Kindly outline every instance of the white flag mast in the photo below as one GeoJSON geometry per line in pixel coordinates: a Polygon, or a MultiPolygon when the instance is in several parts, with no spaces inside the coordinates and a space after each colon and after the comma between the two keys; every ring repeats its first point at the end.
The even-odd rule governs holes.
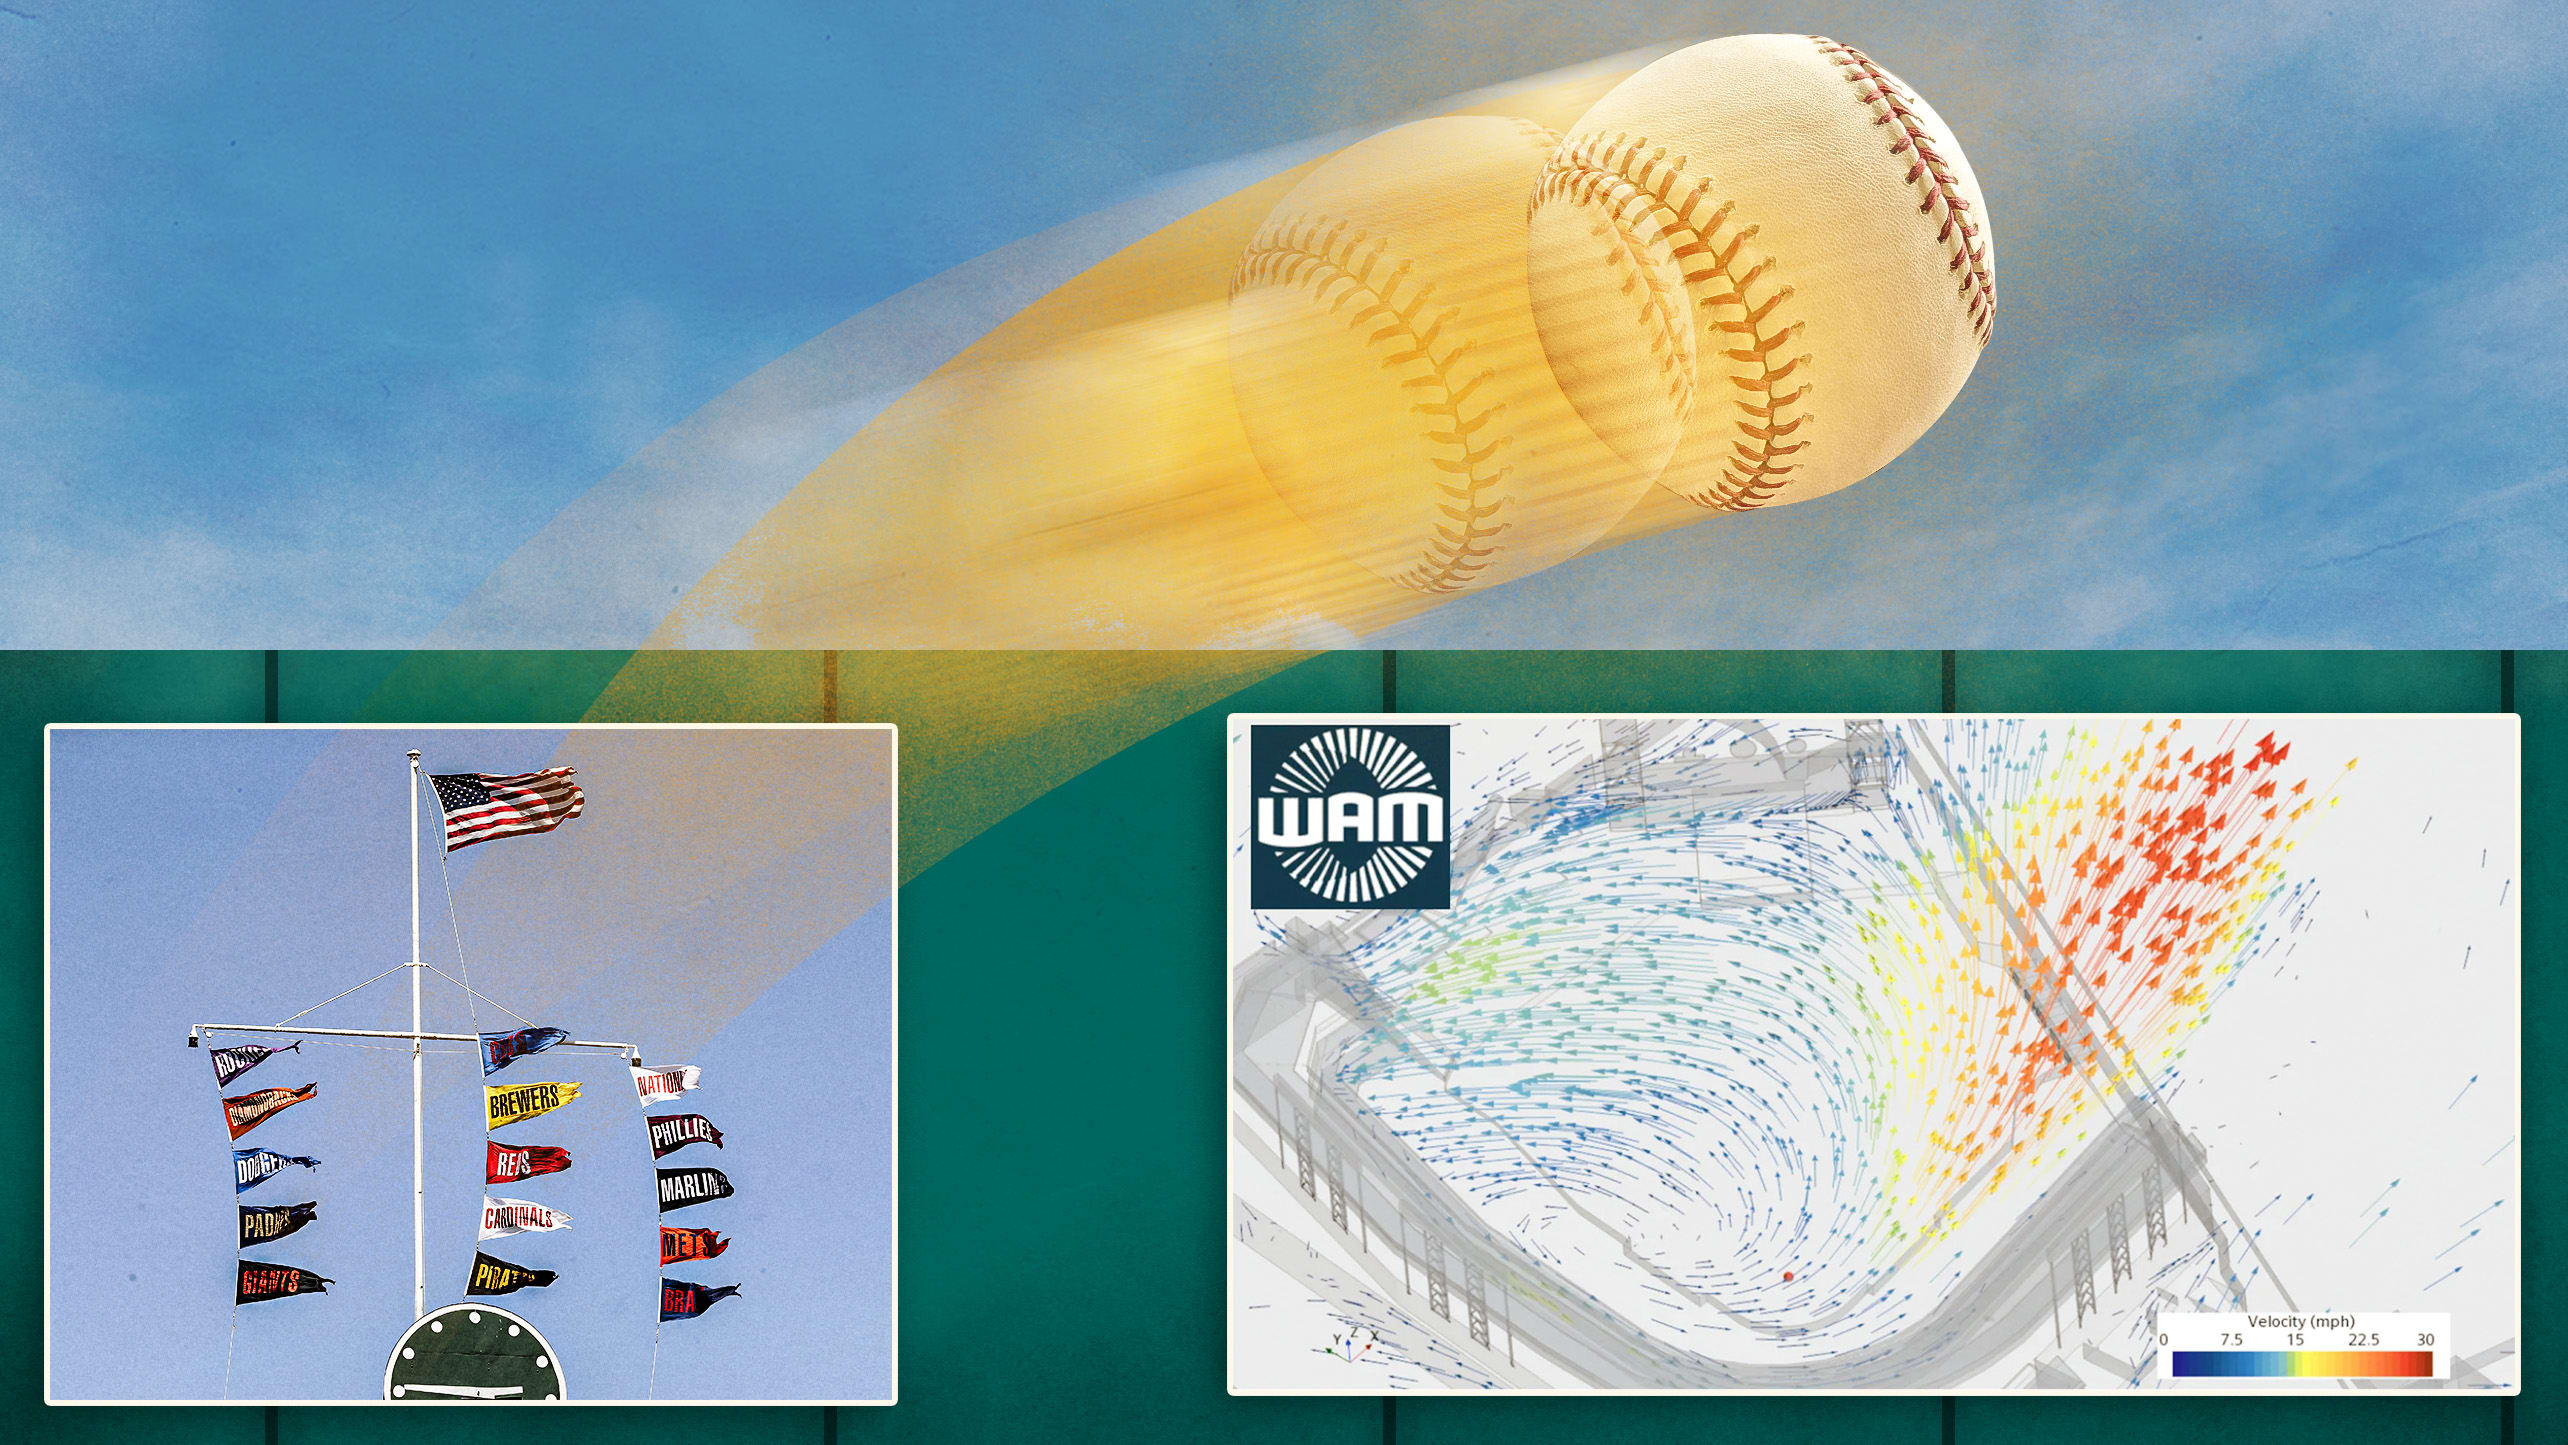
{"type": "MultiPolygon", "coordinates": [[[[407,1039],[412,1045],[413,1151],[414,1320],[427,1315],[424,1237],[424,1097],[423,1046],[426,1041],[481,1043],[478,1034],[435,1033],[423,1031],[422,976],[428,967],[422,955],[420,921],[420,831],[421,751],[408,750],[410,794],[411,910],[410,958],[403,966],[411,975],[411,1027],[407,1032],[306,1027],[285,1023],[274,1025],[199,1024],[188,1035],[188,1047],[197,1047],[202,1036],[223,1033],[352,1038],[407,1039]]],[[[609,1050],[624,1056],[637,1066],[641,1054],[636,1044],[608,1041],[564,1040],[553,1047],[609,1050]]]]}
{"type": "Polygon", "coordinates": [[[425,1315],[424,1215],[423,1076],[421,999],[424,964],[420,942],[419,814],[420,750],[409,750],[409,821],[411,864],[411,969],[414,1180],[414,1319],[425,1315]]]}

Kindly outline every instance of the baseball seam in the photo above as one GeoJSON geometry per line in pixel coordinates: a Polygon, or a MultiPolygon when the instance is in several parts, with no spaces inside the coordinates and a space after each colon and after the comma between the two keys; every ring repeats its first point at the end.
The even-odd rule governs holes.
{"type": "Polygon", "coordinates": [[[1620,294],[1638,299],[1635,319],[1647,334],[1672,411],[1680,422],[1692,413],[1696,384],[1690,346],[1691,326],[1681,287],[1666,286],[1644,252],[1650,239],[1626,212],[1637,191],[1621,176],[1584,166],[1551,164],[1540,177],[1528,207],[1529,216],[1547,204],[1565,198],[1577,206],[1601,213],[1604,219],[1590,228],[1591,235],[1608,243],[1604,259],[1618,274],[1620,294]]]}
{"type": "Polygon", "coordinates": [[[1993,278],[1981,229],[1967,214],[1971,206],[1914,108],[1918,100],[1857,49],[1821,36],[1810,36],[1811,41],[1838,66],[1842,75],[1857,88],[1857,99],[1874,112],[1876,125],[1897,125],[1901,136],[1888,147],[1893,155],[1914,155],[1902,183],[1922,187],[1921,214],[1933,216],[1940,205],[1943,217],[1935,239],[1953,250],[1949,268],[1957,273],[1957,295],[1963,300],[1978,343],[1985,348],[1992,336],[1996,303],[1993,278]]]}
{"type": "Polygon", "coordinates": [[[1382,369],[1418,368],[1399,385],[1428,394],[1410,410],[1430,419],[1423,435],[1447,455],[1429,458],[1430,466],[1454,479],[1435,484],[1446,500],[1436,508],[1449,522],[1436,527],[1422,559],[1395,579],[1421,592],[1444,593],[1464,590],[1497,553],[1494,541],[1511,523],[1497,520],[1505,495],[1495,490],[1511,469],[1492,460],[1509,437],[1485,432],[1505,403],[1493,402],[1466,416],[1464,406],[1493,375],[1484,369],[1466,374],[1461,365],[1472,343],[1447,336],[1462,309],[1456,305],[1429,314],[1435,283],[1413,280],[1409,261],[1386,266],[1387,238],[1372,239],[1346,222],[1298,219],[1266,223],[1244,249],[1230,294],[1260,284],[1302,289],[1379,352],[1382,369]]]}
{"type": "Polygon", "coordinates": [[[1710,177],[1696,177],[1681,197],[1676,188],[1688,178],[1685,155],[1670,159],[1666,148],[1621,132],[1577,139],[1555,156],[1537,190],[1571,194],[1588,203],[1608,193],[1619,224],[1648,220],[1659,227],[1688,287],[1727,287],[1699,300],[1706,343],[1720,343],[1719,356],[1753,372],[1729,374],[1742,416],[1731,421],[1734,436],[1720,483],[1702,493],[1682,493],[1696,504],[1719,510],[1751,510],[1765,505],[1788,484],[1801,463],[1786,460],[1810,446],[1808,439],[1788,440],[1814,418],[1806,403],[1812,388],[1806,378],[1782,392],[1812,361],[1807,354],[1776,358],[1803,324],[1781,313],[1794,288],[1780,284],[1758,301],[1776,265],[1771,257],[1742,258],[1758,226],[1733,223],[1734,202],[1709,205],[1710,177]],[[1736,320],[1722,318],[1719,308],[1735,308],[1736,320]]]}

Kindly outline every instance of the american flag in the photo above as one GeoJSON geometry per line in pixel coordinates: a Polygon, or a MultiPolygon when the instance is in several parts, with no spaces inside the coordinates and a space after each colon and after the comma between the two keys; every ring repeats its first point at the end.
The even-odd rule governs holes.
{"type": "Polygon", "coordinates": [[[492,839],[522,834],[545,832],[582,813],[585,794],[569,780],[574,769],[562,766],[533,773],[502,776],[480,774],[430,775],[444,818],[447,851],[492,839]]]}

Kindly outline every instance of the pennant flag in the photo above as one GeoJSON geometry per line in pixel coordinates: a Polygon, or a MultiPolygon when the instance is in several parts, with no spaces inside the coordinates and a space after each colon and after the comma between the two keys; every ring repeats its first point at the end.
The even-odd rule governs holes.
{"type": "Polygon", "coordinates": [[[240,1096],[225,1097],[222,1101],[231,1137],[237,1139],[280,1111],[316,1096],[317,1082],[298,1089],[276,1088],[257,1091],[240,1096]]]}
{"type": "Polygon", "coordinates": [[[740,1285],[713,1287],[664,1278],[660,1318],[664,1321],[689,1318],[700,1315],[717,1301],[740,1293],[740,1285]]]}
{"type": "Polygon", "coordinates": [[[293,1205],[239,1206],[239,1246],[245,1248],[289,1235],[317,1219],[317,1204],[312,1201],[293,1205]]]}
{"type": "Polygon", "coordinates": [[[580,1084],[560,1082],[536,1082],[510,1086],[485,1086],[488,1128],[495,1129],[549,1112],[576,1100],[580,1091],[580,1084]]]}
{"type": "Polygon", "coordinates": [[[505,1146],[491,1140],[487,1145],[487,1183],[505,1183],[566,1170],[571,1166],[572,1158],[566,1150],[549,1146],[505,1146]]]}
{"type": "Polygon", "coordinates": [[[529,1027],[512,1032],[484,1033],[479,1035],[484,1055],[484,1076],[497,1072],[518,1058],[536,1053],[569,1039],[568,1031],[550,1027],[529,1027]]]}
{"type": "Polygon", "coordinates": [[[683,1093],[698,1088],[701,1070],[694,1065],[683,1065],[665,1069],[652,1070],[634,1064],[631,1069],[641,1104],[646,1108],[656,1102],[674,1099],[683,1093]]]}
{"type": "Polygon", "coordinates": [[[284,1052],[299,1051],[299,1042],[279,1047],[251,1044],[209,1049],[208,1054],[216,1073],[219,1085],[225,1085],[269,1058],[284,1052]]]}
{"type": "Polygon", "coordinates": [[[561,767],[530,773],[503,776],[482,774],[432,775],[430,779],[444,816],[447,852],[496,838],[549,831],[577,815],[584,809],[584,793],[569,780],[575,770],[561,767]]]}
{"type": "Polygon", "coordinates": [[[317,1169],[319,1160],[304,1156],[287,1156],[264,1149],[234,1150],[236,1173],[236,1192],[246,1192],[291,1164],[317,1169]]]}
{"type": "Polygon", "coordinates": [[[660,1213],[704,1202],[731,1197],[735,1192],[727,1179],[719,1170],[711,1168],[663,1169],[657,1171],[660,1213]]]}
{"type": "Polygon", "coordinates": [[[572,1218],[566,1213],[532,1202],[507,1198],[485,1196],[479,1238],[487,1239],[525,1232],[547,1232],[568,1228],[572,1218]]]}
{"type": "Polygon", "coordinates": [[[326,1293],[326,1286],[334,1281],[307,1270],[243,1259],[238,1262],[236,1305],[303,1294],[326,1293]]]}
{"type": "Polygon", "coordinates": [[[661,1262],[664,1266],[677,1262],[715,1258],[726,1251],[730,1242],[713,1229],[672,1227],[663,1225],[661,1229],[661,1262]]]}
{"type": "Polygon", "coordinates": [[[467,1295],[505,1295],[521,1288],[550,1286],[557,1278],[556,1271],[532,1269],[511,1263],[477,1251],[467,1290],[467,1295]]]}
{"type": "Polygon", "coordinates": [[[718,1148],[723,1147],[721,1133],[701,1114],[648,1116],[649,1135],[655,1158],[663,1157],[692,1143],[709,1142],[718,1148]]]}

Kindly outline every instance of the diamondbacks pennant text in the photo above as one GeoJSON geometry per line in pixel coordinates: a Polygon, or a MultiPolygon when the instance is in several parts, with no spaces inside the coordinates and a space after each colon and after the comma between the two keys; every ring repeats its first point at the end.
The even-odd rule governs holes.
{"type": "Polygon", "coordinates": [[[222,1101],[231,1137],[236,1140],[278,1112],[316,1096],[317,1082],[297,1089],[271,1088],[239,1096],[226,1097],[222,1101]]]}
{"type": "Polygon", "coordinates": [[[495,1129],[549,1112],[576,1100],[580,1091],[580,1084],[561,1082],[533,1082],[507,1086],[485,1086],[488,1128],[495,1129]]]}

